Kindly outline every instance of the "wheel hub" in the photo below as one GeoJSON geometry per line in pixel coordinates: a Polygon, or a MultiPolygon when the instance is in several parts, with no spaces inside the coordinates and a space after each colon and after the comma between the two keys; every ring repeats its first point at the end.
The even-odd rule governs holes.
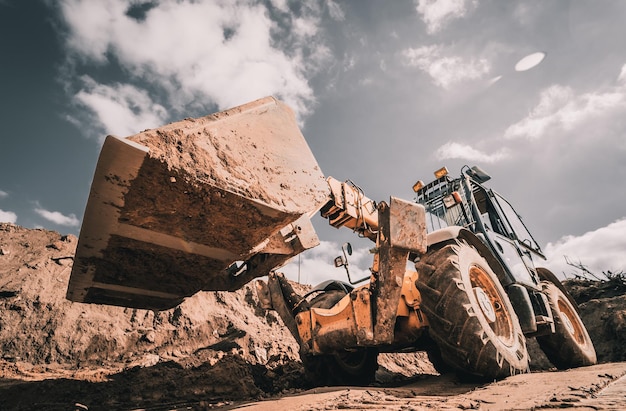
{"type": "Polygon", "coordinates": [[[485,317],[490,324],[496,321],[496,313],[492,304],[488,296],[483,289],[479,287],[475,287],[474,290],[478,303],[485,317]]]}

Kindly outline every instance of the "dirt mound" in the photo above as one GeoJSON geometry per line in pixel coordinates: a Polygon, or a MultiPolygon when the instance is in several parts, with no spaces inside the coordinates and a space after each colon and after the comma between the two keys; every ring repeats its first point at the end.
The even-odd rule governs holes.
{"type": "Polygon", "coordinates": [[[61,364],[79,367],[108,364],[141,364],[184,357],[205,348],[214,351],[216,361],[226,352],[233,352],[252,364],[265,364],[271,357],[297,358],[297,345],[276,316],[261,309],[251,284],[234,293],[220,292],[203,292],[189,298],[176,308],[158,312],[109,306],[72,303],[64,299],[77,240],[74,236],[62,236],[55,232],[40,230],[30,230],[10,224],[0,224],[0,308],[3,314],[0,320],[0,343],[3,359],[23,360],[33,364],[61,364]]]}
{"type": "Polygon", "coordinates": [[[603,281],[598,281],[586,279],[571,279],[567,280],[563,283],[566,288],[579,305],[594,299],[598,300],[622,296],[622,295],[626,294],[626,283],[620,275],[603,281]]]}
{"type": "MultiPolygon", "coordinates": [[[[11,224],[0,224],[0,343],[4,378],[13,373],[26,378],[36,378],[37,372],[52,372],[72,378],[87,378],[95,381],[106,380],[108,375],[139,367],[152,367],[159,364],[159,373],[169,369],[194,369],[190,376],[197,374],[217,391],[232,390],[230,397],[246,397],[275,389],[258,376],[287,367],[298,368],[298,346],[278,317],[262,309],[250,284],[236,292],[200,292],[173,309],[159,312],[108,306],[73,303],[66,300],[65,294],[77,241],[75,236],[64,236],[52,231],[27,229],[11,224]],[[225,360],[229,365],[221,367],[234,372],[245,364],[245,373],[256,376],[263,388],[250,384],[233,384],[230,372],[215,371],[225,360]],[[218,377],[207,379],[203,369],[212,368],[218,377]]],[[[162,381],[181,380],[183,374],[171,379],[162,375],[162,381]]],[[[115,379],[133,378],[127,373],[121,373],[115,379]]]]}
{"type": "Polygon", "coordinates": [[[583,279],[574,279],[565,281],[564,285],[579,305],[580,313],[596,349],[599,362],[614,362],[626,360],[626,284],[622,278],[617,277],[606,281],[595,281],[583,279]]]}

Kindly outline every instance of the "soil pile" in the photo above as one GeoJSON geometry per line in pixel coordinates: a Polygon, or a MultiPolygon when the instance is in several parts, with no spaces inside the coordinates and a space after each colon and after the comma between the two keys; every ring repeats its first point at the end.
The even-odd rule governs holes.
{"type": "MultiPolygon", "coordinates": [[[[297,343],[274,314],[261,309],[251,284],[236,292],[202,292],[186,300],[176,308],[160,312],[91,304],[73,303],[65,299],[77,239],[73,236],[63,236],[51,231],[26,229],[15,225],[2,223],[0,229],[0,342],[1,351],[0,378],[19,380],[35,380],[52,377],[64,379],[64,387],[52,390],[50,394],[23,395],[27,398],[66,400],[63,395],[69,391],[73,401],[79,401],[81,386],[74,378],[102,384],[89,396],[104,405],[112,392],[127,392],[126,398],[131,403],[146,395],[157,401],[163,396],[172,399],[189,397],[189,390],[195,390],[194,396],[209,398],[249,398],[301,386],[302,382],[294,383],[302,374],[297,343]],[[93,393],[103,391],[102,398],[93,393]]],[[[10,400],[13,396],[8,391],[0,394],[0,398],[10,400]]],[[[26,386],[19,386],[17,392],[27,394],[26,386]]]]}
{"type": "Polygon", "coordinates": [[[573,279],[565,281],[564,285],[579,305],[580,313],[596,349],[598,362],[614,362],[626,360],[626,282],[623,277],[617,276],[604,281],[595,281],[584,279],[573,279]]]}
{"type": "Polygon", "coordinates": [[[261,309],[250,284],[237,292],[202,292],[190,298],[174,309],[160,312],[109,306],[72,303],[64,299],[77,240],[74,236],[62,236],[55,232],[40,230],[30,230],[10,224],[0,224],[0,308],[3,314],[0,320],[0,342],[4,359],[40,364],[65,364],[79,367],[92,365],[127,364],[145,364],[183,357],[203,349],[209,349],[219,353],[234,351],[247,361],[254,364],[265,364],[272,358],[280,357],[286,360],[297,358],[297,345],[273,313],[261,309]]]}
{"type": "Polygon", "coordinates": [[[186,179],[216,187],[256,200],[273,208],[290,213],[304,214],[327,201],[327,185],[316,161],[299,129],[293,111],[285,105],[270,96],[222,112],[194,119],[189,118],[130,136],[129,140],[149,148],[149,157],[164,163],[169,170],[179,170],[186,179]]]}

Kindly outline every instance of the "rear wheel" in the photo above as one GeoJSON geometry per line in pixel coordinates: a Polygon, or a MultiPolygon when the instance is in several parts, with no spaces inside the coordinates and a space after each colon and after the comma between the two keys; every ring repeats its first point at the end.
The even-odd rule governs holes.
{"type": "Polygon", "coordinates": [[[596,364],[597,359],[595,349],[587,331],[576,309],[566,294],[554,284],[548,281],[541,281],[543,291],[548,298],[549,305],[554,319],[555,333],[536,338],[542,350],[553,365],[560,369],[565,369],[596,364]]]}
{"type": "MultiPolygon", "coordinates": [[[[314,355],[308,355],[302,358],[307,376],[314,385],[366,385],[374,381],[376,371],[378,367],[377,361],[378,353],[376,349],[363,347],[364,348],[345,349],[332,354],[314,355]]],[[[320,294],[311,300],[310,304],[312,308],[331,308],[347,294],[341,290],[331,290],[320,294]]]]}
{"type": "Polygon", "coordinates": [[[485,261],[474,248],[462,241],[429,251],[416,266],[419,275],[418,286],[422,296],[422,309],[426,314],[430,325],[429,334],[438,345],[443,360],[452,367],[465,375],[487,379],[498,379],[528,371],[528,355],[525,344],[525,338],[510,302],[496,275],[485,261]]]}

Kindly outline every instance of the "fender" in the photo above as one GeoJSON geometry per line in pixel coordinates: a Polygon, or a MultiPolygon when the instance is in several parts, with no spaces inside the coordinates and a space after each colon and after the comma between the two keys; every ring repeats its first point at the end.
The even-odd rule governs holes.
{"type": "Polygon", "coordinates": [[[469,230],[460,226],[451,226],[428,233],[427,240],[428,250],[432,247],[436,247],[441,244],[453,240],[463,240],[475,248],[478,252],[487,262],[497,276],[503,286],[509,285],[511,281],[505,270],[489,248],[480,238],[469,230]]]}

